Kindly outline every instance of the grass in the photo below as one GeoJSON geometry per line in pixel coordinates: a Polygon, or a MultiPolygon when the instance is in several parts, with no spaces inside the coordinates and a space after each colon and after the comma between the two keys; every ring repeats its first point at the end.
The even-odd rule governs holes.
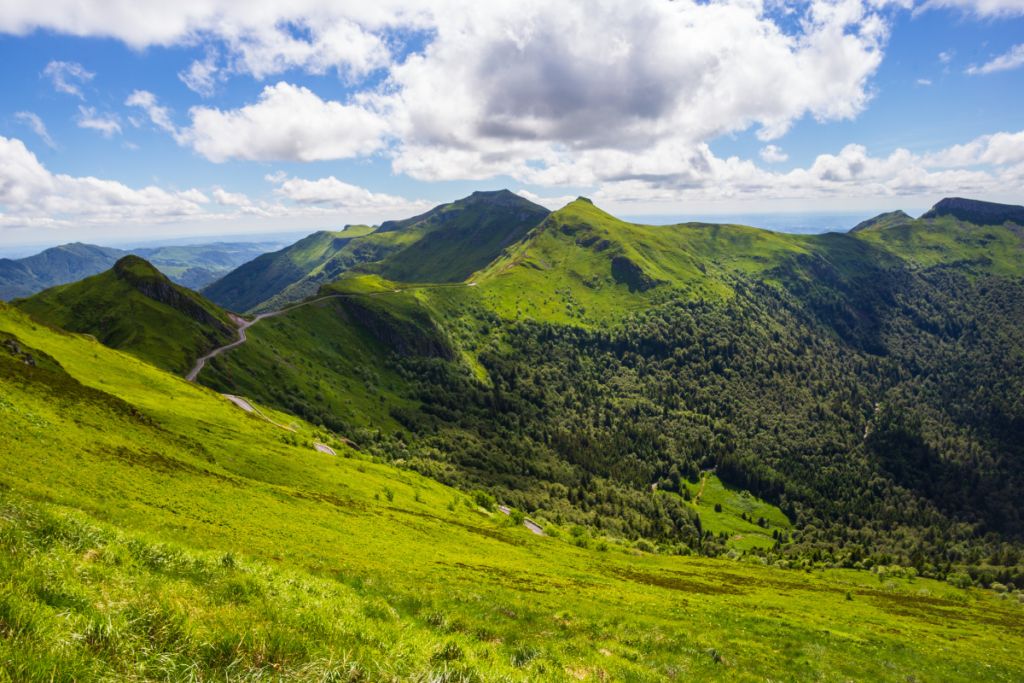
{"type": "Polygon", "coordinates": [[[683,482],[691,494],[691,506],[699,513],[703,529],[718,534],[725,533],[728,537],[727,547],[739,550],[750,550],[754,548],[770,548],[774,546],[773,531],[790,531],[793,525],[781,510],[749,493],[729,486],[712,473],[701,473],[706,479],[701,493],[701,482],[683,482]],[[758,526],[757,521],[763,518],[768,526],[758,526]],[[717,506],[721,507],[720,513],[717,506]]]}
{"type": "MultiPolygon", "coordinates": [[[[0,667],[11,680],[175,680],[221,678],[260,680],[667,680],[695,676],[715,680],[838,680],[909,679],[935,681],[1019,679],[1024,610],[1015,600],[920,579],[888,586],[866,571],[786,571],[739,561],[654,555],[611,544],[587,548],[506,525],[504,516],[484,513],[462,493],[338,445],[339,457],[309,449],[308,440],[326,437],[313,425],[270,411],[272,419],[294,422],[296,437],[240,410],[218,395],[88,339],[56,330],[14,309],[1,307],[0,328],[53,357],[68,375],[0,359],[0,564],[0,667]]],[[[712,490],[725,504],[741,506],[733,492],[712,490]]],[[[287,314],[325,313],[314,305],[287,314]]]]}
{"type": "Polygon", "coordinates": [[[115,268],[74,283],[53,287],[28,298],[16,300],[12,303],[38,317],[68,330],[94,336],[108,346],[123,350],[168,371],[186,373],[194,364],[196,359],[211,349],[234,341],[236,327],[225,311],[191,290],[173,284],[152,265],[138,257],[129,256],[118,261],[115,268]],[[169,297],[165,303],[141,292],[139,288],[158,288],[169,297]]]}

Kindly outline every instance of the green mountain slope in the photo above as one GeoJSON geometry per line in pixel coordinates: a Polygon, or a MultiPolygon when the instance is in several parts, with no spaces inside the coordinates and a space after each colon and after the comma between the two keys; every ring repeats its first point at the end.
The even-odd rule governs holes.
{"type": "Polygon", "coordinates": [[[120,250],[79,243],[73,243],[45,250],[37,255],[17,260],[0,259],[0,300],[9,301],[15,298],[29,296],[46,288],[75,281],[107,270],[126,253],[120,250]]]}
{"type": "Polygon", "coordinates": [[[54,287],[25,299],[16,299],[11,303],[35,316],[69,331],[92,335],[109,347],[123,350],[156,366],[174,372],[187,372],[198,358],[210,350],[235,340],[237,325],[226,312],[194,292],[174,284],[147,261],[136,256],[126,256],[116,262],[111,270],[71,284],[54,287]]]}
{"type": "Polygon", "coordinates": [[[450,204],[441,205],[423,214],[399,221],[387,221],[371,232],[364,226],[351,227],[343,235],[356,238],[345,241],[334,233],[318,233],[272,256],[267,254],[203,291],[212,300],[227,307],[257,313],[270,312],[314,294],[320,287],[349,273],[354,276],[376,274],[388,280],[408,282],[459,282],[490,263],[503,248],[513,243],[547,216],[550,211],[506,190],[491,192],[479,192],[450,204]],[[355,229],[364,231],[354,235],[349,232],[355,229]]]}
{"type": "MultiPolygon", "coordinates": [[[[710,680],[774,679],[782,674],[827,680],[875,678],[881,660],[894,678],[953,681],[1020,678],[1021,608],[991,591],[958,589],[887,566],[879,574],[807,564],[805,572],[765,565],[757,554],[742,562],[650,553],[650,545],[621,546],[587,529],[567,529],[557,538],[536,536],[491,510],[487,497],[447,488],[370,452],[401,441],[383,435],[354,452],[320,429],[295,419],[290,433],[239,409],[222,397],[78,335],[71,335],[0,303],[0,344],[14,337],[27,352],[52,359],[51,367],[33,366],[0,352],[0,554],[1,674],[13,680],[56,681],[118,679],[153,680],[472,680],[476,681],[677,680],[682,672],[710,680]],[[312,440],[330,443],[338,456],[311,449],[312,440]]],[[[709,482],[703,495],[730,511],[774,516],[770,509],[709,482]]],[[[282,317],[327,310],[311,304],[282,317]]],[[[658,507],[669,495],[648,492],[651,506],[658,507]]],[[[261,407],[273,420],[286,425],[289,417],[261,407]]]]}
{"type": "MultiPolygon", "coordinates": [[[[750,550],[752,541],[717,533],[744,526],[737,521],[698,534],[686,517],[686,498],[701,469],[717,468],[724,482],[781,508],[800,534],[782,551],[789,557],[844,564],[901,560],[934,577],[969,572],[977,580],[1021,582],[1020,571],[996,568],[1021,533],[1024,456],[1015,434],[1024,428],[1024,410],[1014,397],[1023,395],[1024,297],[1018,276],[1024,271],[1013,226],[983,228],[945,218],[853,234],[781,235],[742,226],[698,224],[646,226],[623,223],[581,199],[550,216],[465,285],[406,285],[367,277],[341,280],[321,287],[323,299],[249,331],[255,343],[233,351],[200,380],[223,391],[241,391],[359,440],[362,429],[402,435],[375,448],[378,455],[455,486],[482,487],[548,522],[582,525],[624,539],[644,538],[667,549],[678,542],[705,554],[750,550]],[[642,494],[654,484],[667,496],[664,509],[648,507],[642,494]],[[983,573],[968,562],[971,556],[994,558],[983,573]]],[[[786,527],[765,527],[761,542],[771,545],[786,527]]]]}
{"type": "Polygon", "coordinates": [[[912,221],[913,218],[901,210],[884,213],[860,223],[848,231],[852,233],[859,232],[866,230],[879,230],[888,228],[903,224],[912,221]]]}
{"type": "Polygon", "coordinates": [[[358,268],[355,272],[373,272],[388,280],[403,282],[460,282],[492,262],[504,247],[513,244],[548,216],[549,211],[507,190],[490,192],[474,192],[471,196],[442,207],[437,211],[407,226],[382,225],[379,233],[393,229],[406,230],[416,226],[425,233],[415,244],[376,263],[358,268]]]}
{"type": "Polygon", "coordinates": [[[279,293],[287,287],[306,277],[309,273],[329,260],[354,238],[370,233],[374,228],[359,225],[347,226],[343,232],[319,231],[281,250],[262,255],[247,263],[205,288],[202,293],[213,302],[227,309],[242,312],[247,311],[279,293]]]}

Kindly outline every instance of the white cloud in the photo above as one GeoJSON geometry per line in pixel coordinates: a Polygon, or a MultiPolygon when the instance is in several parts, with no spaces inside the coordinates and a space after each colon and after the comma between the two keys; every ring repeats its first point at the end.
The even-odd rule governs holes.
{"type": "Polygon", "coordinates": [[[554,211],[562,208],[578,198],[574,195],[567,195],[552,198],[542,197],[524,189],[521,189],[516,193],[534,203],[554,211]]]}
{"type": "Polygon", "coordinates": [[[57,91],[74,95],[84,100],[84,96],[79,85],[70,81],[75,80],[83,84],[94,78],[95,73],[87,72],[81,64],[73,62],[51,61],[41,74],[51,79],[57,91]]]}
{"type": "Polygon", "coordinates": [[[47,132],[45,125],[38,115],[27,111],[22,111],[15,114],[16,119],[28,126],[38,135],[42,138],[45,143],[53,149],[57,149],[57,145],[47,132]]]}
{"type": "Polygon", "coordinates": [[[1007,53],[993,59],[980,67],[973,66],[967,69],[965,73],[972,74],[987,74],[999,71],[1015,69],[1024,66],[1024,44],[1019,44],[1014,47],[1007,53]]]}
{"type": "Polygon", "coordinates": [[[769,145],[759,151],[760,156],[766,163],[774,163],[786,161],[788,159],[788,155],[782,152],[780,148],[774,145],[769,145]]]}
{"type": "Polygon", "coordinates": [[[212,161],[221,162],[230,159],[310,161],[349,158],[374,152],[383,146],[387,125],[379,115],[357,104],[351,105],[323,100],[306,88],[282,82],[274,86],[267,86],[261,94],[258,102],[235,110],[223,111],[215,108],[193,107],[190,111],[193,126],[181,132],[179,142],[189,145],[212,161]]]}
{"type": "MultiPolygon", "coordinates": [[[[171,119],[169,109],[158,105],[156,96],[147,91],[141,90],[136,90],[125,100],[125,105],[138,107],[144,110],[150,118],[153,123],[162,129],[171,133],[177,136],[178,132],[171,119]]],[[[138,126],[134,119],[132,121],[133,125],[138,126]]]]}
{"type": "Polygon", "coordinates": [[[918,79],[917,82],[919,85],[923,85],[928,86],[932,85],[932,81],[928,79],[918,79]]]}
{"type": "Polygon", "coordinates": [[[982,136],[966,144],[954,146],[936,153],[926,155],[921,159],[925,167],[941,168],[960,167],[976,165],[991,165],[1002,166],[1024,162],[1024,131],[1017,133],[1007,133],[1003,132],[982,136]]]}
{"type": "Polygon", "coordinates": [[[252,203],[246,195],[242,193],[229,193],[219,188],[213,191],[214,200],[221,206],[235,206],[237,207],[250,206],[252,203]]]}
{"type": "Polygon", "coordinates": [[[328,204],[333,207],[372,212],[387,211],[401,213],[428,208],[434,204],[424,201],[412,202],[401,197],[371,192],[363,188],[339,181],[333,176],[312,181],[294,177],[288,180],[276,174],[266,178],[280,185],[274,192],[302,205],[328,204]]]}
{"type": "Polygon", "coordinates": [[[211,97],[214,93],[218,70],[217,61],[217,51],[210,49],[207,54],[205,60],[201,61],[195,60],[187,71],[180,72],[178,76],[186,86],[203,97],[211,97]]]}
{"type": "Polygon", "coordinates": [[[1024,0],[928,0],[915,8],[914,13],[916,15],[928,10],[942,8],[957,9],[980,18],[1001,17],[1010,17],[1024,15],[1024,0]]]}
{"type": "Polygon", "coordinates": [[[171,193],[156,187],[134,189],[117,182],[89,177],[79,178],[61,174],[51,174],[24,145],[21,140],[0,137],[0,203],[6,210],[0,217],[0,227],[54,227],[98,223],[151,223],[192,217],[205,212],[195,201],[203,196],[197,191],[171,193]]]}
{"type": "Polygon", "coordinates": [[[80,116],[77,119],[77,125],[82,128],[87,128],[100,131],[104,137],[109,138],[115,133],[121,134],[121,128],[119,124],[119,117],[115,114],[98,114],[94,107],[86,107],[79,105],[80,116]]]}
{"type": "Polygon", "coordinates": [[[942,63],[948,63],[952,60],[956,53],[954,49],[939,53],[939,58],[942,63]]]}

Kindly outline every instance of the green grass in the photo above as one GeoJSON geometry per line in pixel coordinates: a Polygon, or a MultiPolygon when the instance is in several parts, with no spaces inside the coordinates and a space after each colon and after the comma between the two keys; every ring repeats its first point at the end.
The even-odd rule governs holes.
{"type": "Polygon", "coordinates": [[[172,283],[149,263],[138,257],[128,256],[120,260],[113,269],[77,282],[51,288],[25,299],[14,300],[14,305],[46,321],[70,331],[92,335],[108,346],[126,351],[162,369],[183,374],[192,368],[197,358],[217,347],[236,340],[236,325],[223,310],[196,293],[172,283]],[[163,302],[151,296],[163,297],[163,302]]]}
{"type": "MultiPolygon", "coordinates": [[[[3,495],[0,597],[0,666],[13,680],[87,679],[184,680],[189,677],[330,680],[330,669],[357,663],[366,680],[444,678],[445,665],[473,680],[600,679],[659,681],[682,677],[754,681],[786,675],[797,680],[1009,680],[1019,678],[1023,610],[1015,601],[919,579],[887,587],[868,572],[779,570],[743,562],[654,555],[616,546],[580,548],[561,538],[537,537],[469,504],[464,495],[406,470],[389,467],[339,445],[341,458],[317,453],[306,445],[320,430],[295,418],[296,438],[237,408],[216,394],[82,337],[61,332],[8,307],[0,311],[0,328],[52,356],[69,375],[0,361],[0,481],[3,495]]],[[[735,492],[715,492],[709,493],[736,507],[735,492]]]]}
{"type": "Polygon", "coordinates": [[[706,473],[706,482],[701,494],[701,482],[683,482],[691,496],[691,506],[699,513],[703,528],[716,534],[726,533],[728,537],[727,547],[739,550],[750,550],[754,548],[772,548],[776,542],[772,537],[772,531],[792,531],[792,524],[781,510],[749,493],[723,483],[715,474],[706,473]],[[768,523],[766,527],[758,526],[757,521],[762,518],[768,523]],[[721,512],[716,511],[716,506],[721,506],[721,512]]]}

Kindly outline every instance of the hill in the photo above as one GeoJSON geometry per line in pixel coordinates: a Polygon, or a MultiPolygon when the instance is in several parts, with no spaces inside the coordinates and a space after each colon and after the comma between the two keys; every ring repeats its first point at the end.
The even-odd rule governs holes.
{"type": "MultiPolygon", "coordinates": [[[[887,564],[872,572],[822,561],[789,561],[780,547],[735,555],[736,561],[654,551],[653,543],[625,541],[613,532],[549,522],[540,537],[496,512],[487,494],[444,487],[398,462],[433,457],[394,433],[361,432],[357,452],[322,429],[257,404],[262,413],[295,431],[286,431],[216,394],[78,335],[71,335],[0,303],[0,345],[51,359],[44,368],[0,352],[0,572],[3,576],[0,672],[15,681],[66,681],[133,678],[137,680],[538,680],[677,680],[683,672],[711,680],[761,680],[785,674],[816,679],[874,679],[880,660],[895,679],[955,681],[1021,678],[1021,608],[1006,593],[954,587],[887,564]],[[315,451],[313,441],[328,444],[337,454],[315,451]]],[[[784,521],[772,507],[709,476],[700,492],[701,516],[730,515],[720,533],[744,532],[745,517],[763,515],[777,532],[784,521]]],[[[645,489],[644,499],[652,509],[667,507],[674,494],[645,489]]],[[[329,311],[310,304],[265,322],[329,311]]],[[[367,364],[390,356],[371,346],[359,352],[367,364]]],[[[372,331],[333,313],[357,337],[372,331]]],[[[439,291],[473,293],[478,287],[450,287],[439,291]]]]}
{"type": "Polygon", "coordinates": [[[224,274],[267,251],[267,244],[255,243],[219,243],[124,250],[79,243],[74,243],[48,249],[34,256],[16,260],[0,259],[0,300],[9,301],[16,298],[28,297],[49,287],[73,282],[107,270],[120,258],[131,253],[145,258],[176,283],[194,290],[209,284],[224,274]]]}
{"type": "Polygon", "coordinates": [[[389,221],[374,229],[357,226],[360,231],[344,242],[337,234],[318,233],[274,255],[262,257],[203,291],[212,300],[227,307],[259,314],[272,311],[316,293],[319,287],[350,273],[354,275],[376,274],[386,279],[407,282],[459,282],[490,263],[504,247],[514,242],[548,215],[548,210],[506,190],[477,193],[458,201],[438,206],[423,214],[399,221],[389,221]]]}
{"type": "Polygon", "coordinates": [[[416,227],[423,231],[423,236],[412,245],[376,263],[357,268],[355,272],[373,272],[388,280],[403,282],[461,282],[493,261],[503,248],[514,243],[549,215],[550,211],[506,190],[490,192],[474,192],[471,196],[444,206],[438,211],[409,221],[407,225],[383,224],[378,232],[401,231],[416,227]]]}
{"type": "Polygon", "coordinates": [[[1014,223],[1019,226],[1024,225],[1024,206],[1014,205],[1009,205],[959,198],[946,198],[937,203],[933,208],[920,217],[924,220],[934,219],[946,216],[952,216],[959,220],[979,226],[1000,225],[1007,223],[1014,223]]]}
{"type": "MultiPolygon", "coordinates": [[[[401,435],[402,451],[382,446],[379,455],[449,484],[487,490],[536,516],[658,544],[686,543],[695,552],[714,554],[771,546],[785,527],[726,538],[695,535],[685,521],[687,486],[713,467],[727,484],[775,504],[801,535],[785,552],[804,559],[853,564],[897,557],[928,576],[975,572],[969,558],[993,557],[992,567],[1021,543],[1024,454],[1014,435],[1024,427],[1021,404],[1001,398],[1024,392],[1019,349],[1024,348],[1020,240],[1012,228],[959,224],[951,216],[854,234],[782,235],[737,225],[646,226],[623,223],[582,199],[552,214],[464,285],[406,285],[361,277],[322,285],[319,300],[249,330],[254,343],[231,352],[199,379],[218,390],[246,394],[350,436],[370,427],[401,435]],[[642,494],[653,486],[680,499],[662,509],[649,508],[642,494]],[[837,556],[836,538],[849,549],[837,556]]],[[[987,575],[1017,582],[1020,574],[992,568],[987,575]]]]}
{"type": "Polygon", "coordinates": [[[290,246],[275,252],[264,254],[245,264],[204,289],[202,293],[212,301],[227,309],[243,312],[251,309],[307,276],[310,272],[327,262],[349,243],[353,238],[369,234],[374,228],[361,226],[347,226],[343,232],[320,231],[312,234],[290,246]]]}
{"type": "Polygon", "coordinates": [[[904,224],[914,220],[913,218],[901,210],[881,214],[873,218],[863,221],[848,231],[852,233],[868,230],[880,230],[904,224]]]}
{"type": "Polygon", "coordinates": [[[0,300],[9,301],[15,298],[29,296],[46,288],[75,281],[98,273],[108,269],[126,253],[120,250],[79,243],[74,243],[48,249],[36,255],[17,260],[0,259],[0,300]]]}
{"type": "Polygon", "coordinates": [[[229,314],[194,292],[175,284],[140,256],[124,256],[110,270],[74,283],[51,288],[25,299],[16,299],[11,303],[41,319],[69,331],[91,335],[110,348],[120,349],[165,370],[181,373],[187,372],[198,357],[212,349],[235,340],[237,324],[229,314]]]}

